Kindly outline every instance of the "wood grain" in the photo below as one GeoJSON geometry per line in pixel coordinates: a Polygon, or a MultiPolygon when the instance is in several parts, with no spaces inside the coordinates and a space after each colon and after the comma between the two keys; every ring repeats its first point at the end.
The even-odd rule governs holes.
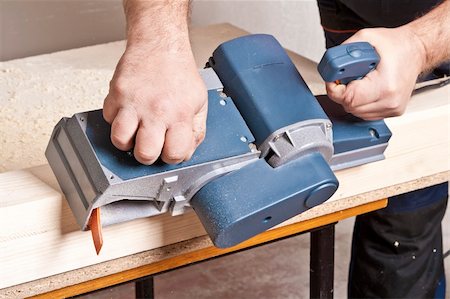
{"type": "MultiPolygon", "coordinates": [[[[30,168],[0,173],[0,297],[27,296],[65,287],[166,260],[174,255],[180,255],[212,246],[194,212],[175,217],[167,215],[138,220],[103,228],[104,245],[99,257],[95,254],[90,233],[80,231],[48,165],[43,165],[30,168]]],[[[277,228],[360,206],[394,195],[421,188],[449,180],[450,114],[449,94],[450,90],[449,86],[414,96],[405,115],[386,120],[393,133],[385,160],[335,173],[341,185],[335,195],[326,203],[310,210],[284,223],[277,228]]],[[[12,169],[45,161],[43,151],[52,127],[61,116],[61,110],[46,109],[44,114],[38,114],[34,120],[26,109],[39,109],[42,98],[49,98],[52,105],[59,100],[69,116],[94,104],[83,100],[98,97],[95,78],[102,81],[98,85],[106,86],[118,57],[123,49],[123,43],[112,43],[12,61],[3,64],[2,68],[21,75],[8,77],[11,84],[1,88],[0,92],[17,92],[27,104],[25,111],[17,110],[18,102],[8,101],[0,109],[3,115],[13,115],[17,119],[1,133],[2,158],[12,169]],[[67,97],[52,97],[54,92],[59,91],[53,81],[46,81],[49,75],[73,82],[64,86],[62,91],[67,97]],[[24,124],[35,121],[39,122],[47,116],[49,122],[30,129],[24,124]],[[83,90],[76,102],[69,95],[76,94],[79,89],[83,90]],[[9,146],[14,149],[11,156],[4,154],[9,146]],[[22,78],[34,75],[32,84],[22,78]],[[24,135],[29,129],[34,134],[24,135]]],[[[197,61],[206,61],[211,52],[220,42],[246,33],[232,26],[224,24],[194,29],[191,37],[197,61]]],[[[306,81],[317,92],[323,91],[323,86],[312,62],[291,53],[290,54],[306,81]]]]}

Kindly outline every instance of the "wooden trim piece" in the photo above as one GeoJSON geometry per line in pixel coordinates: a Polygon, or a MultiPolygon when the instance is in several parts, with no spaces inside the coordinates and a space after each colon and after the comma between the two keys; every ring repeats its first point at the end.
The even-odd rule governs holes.
{"type": "Polygon", "coordinates": [[[265,232],[231,248],[222,249],[211,246],[182,254],[178,256],[166,259],[132,269],[102,277],[96,279],[38,295],[30,298],[63,298],[77,295],[127,282],[150,275],[170,270],[193,263],[198,262],[262,244],[329,224],[348,218],[383,208],[387,206],[387,199],[383,199],[372,202],[319,217],[293,224],[276,228],[265,232]]]}
{"type": "Polygon", "coordinates": [[[92,233],[92,236],[94,245],[97,255],[98,255],[103,245],[102,227],[100,217],[100,208],[96,208],[92,211],[89,222],[89,227],[92,233]]]}

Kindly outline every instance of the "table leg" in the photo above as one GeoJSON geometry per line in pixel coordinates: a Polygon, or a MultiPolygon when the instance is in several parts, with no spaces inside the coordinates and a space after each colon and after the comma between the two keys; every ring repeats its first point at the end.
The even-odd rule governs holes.
{"type": "Polygon", "coordinates": [[[149,299],[153,299],[154,297],[154,283],[153,276],[149,276],[145,278],[135,282],[135,293],[136,299],[143,299],[141,298],[149,299]]]}
{"type": "Polygon", "coordinates": [[[310,298],[333,298],[334,286],[334,252],[335,230],[335,223],[333,223],[317,230],[311,231],[310,258],[310,298]]]}

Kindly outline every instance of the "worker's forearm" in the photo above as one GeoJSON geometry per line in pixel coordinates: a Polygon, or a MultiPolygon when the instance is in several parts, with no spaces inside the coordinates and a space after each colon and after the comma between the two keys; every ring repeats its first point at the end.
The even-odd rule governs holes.
{"type": "Polygon", "coordinates": [[[174,164],[189,160],[195,149],[204,139],[206,127],[207,107],[207,91],[204,83],[198,72],[189,41],[187,18],[189,10],[189,0],[124,0],[124,6],[127,22],[127,47],[117,66],[110,84],[109,92],[104,102],[103,115],[106,121],[111,124],[111,141],[119,149],[125,151],[132,150],[137,161],[146,164],[153,164],[160,156],[163,162],[174,164]]]}
{"type": "Polygon", "coordinates": [[[124,8],[126,16],[127,26],[127,48],[131,47],[153,52],[153,51],[176,52],[190,50],[189,43],[187,19],[189,10],[189,0],[124,0],[124,8]]]}
{"type": "Polygon", "coordinates": [[[431,69],[439,64],[450,60],[450,0],[446,0],[427,14],[404,26],[406,28],[412,31],[418,38],[422,45],[422,49],[424,52],[422,66],[422,71],[426,71],[431,69]]]}

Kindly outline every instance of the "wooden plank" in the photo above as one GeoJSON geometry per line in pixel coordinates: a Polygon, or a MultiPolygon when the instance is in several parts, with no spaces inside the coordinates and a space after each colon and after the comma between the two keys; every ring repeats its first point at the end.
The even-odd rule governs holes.
{"type": "MultiPolygon", "coordinates": [[[[387,199],[384,199],[337,212],[320,217],[293,224],[281,227],[265,232],[231,248],[221,249],[211,246],[172,256],[159,261],[111,275],[106,276],[82,283],[70,286],[40,295],[35,296],[34,298],[63,298],[78,295],[117,284],[126,282],[150,275],[173,269],[179,267],[248,248],[293,235],[342,220],[347,218],[383,208],[387,205],[387,199]]],[[[174,244],[178,247],[187,241],[180,244],[174,244]]]]}
{"type": "MultiPolygon", "coordinates": [[[[35,294],[51,289],[57,289],[72,283],[78,283],[154,263],[169,255],[164,246],[181,242],[185,245],[176,253],[181,254],[211,246],[196,216],[192,213],[175,217],[164,215],[104,228],[104,247],[99,257],[95,255],[89,232],[80,232],[48,166],[44,165],[0,174],[0,265],[0,296],[7,294],[35,294]]],[[[10,74],[5,82],[0,80],[0,113],[6,117],[0,123],[0,169],[14,169],[45,162],[43,152],[52,127],[61,116],[84,110],[101,107],[102,96],[115,64],[123,48],[123,43],[119,42],[2,63],[1,69],[10,74]]],[[[449,86],[415,96],[404,116],[387,120],[394,135],[387,150],[386,160],[335,173],[341,183],[338,191],[327,203],[306,212],[284,223],[280,227],[369,203],[375,200],[449,180],[450,113],[449,86]]],[[[205,61],[219,42],[246,33],[229,25],[217,25],[193,30],[192,39],[197,61],[205,61]]],[[[313,63],[291,53],[292,57],[308,84],[320,92],[324,90],[313,63]]]]}

